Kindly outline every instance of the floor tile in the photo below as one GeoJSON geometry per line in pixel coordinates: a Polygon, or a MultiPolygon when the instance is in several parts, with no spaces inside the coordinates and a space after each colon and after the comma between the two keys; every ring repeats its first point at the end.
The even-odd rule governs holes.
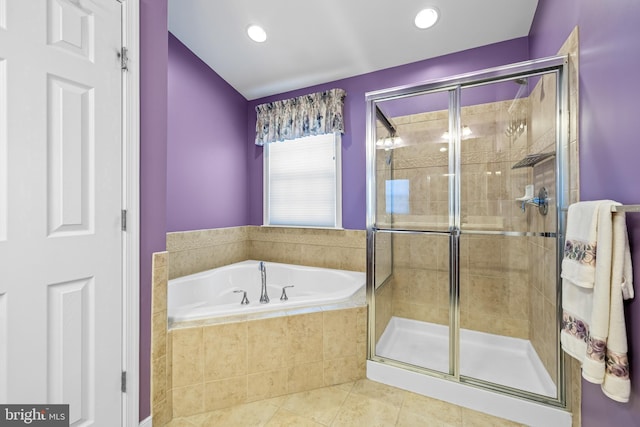
{"type": "Polygon", "coordinates": [[[409,393],[397,388],[373,381],[366,379],[356,381],[350,393],[356,393],[356,394],[371,398],[384,401],[386,403],[399,408],[401,407],[405,397],[409,393]]]}
{"type": "Polygon", "coordinates": [[[265,426],[268,422],[278,410],[278,407],[274,406],[263,401],[259,401],[211,412],[210,412],[202,422],[201,427],[260,427],[265,426]]]}
{"type": "Polygon", "coordinates": [[[525,425],[499,418],[483,413],[462,407],[462,426],[465,427],[526,427],[525,425]]]}
{"type": "Polygon", "coordinates": [[[294,394],[289,396],[281,407],[297,415],[302,416],[324,425],[330,425],[346,399],[349,393],[339,386],[333,386],[294,394]]]}
{"type": "Polygon", "coordinates": [[[378,400],[352,393],[348,397],[331,425],[333,427],[384,427],[395,426],[398,416],[399,409],[398,408],[378,400]]]}
{"type": "Polygon", "coordinates": [[[435,422],[444,423],[445,425],[462,426],[462,408],[458,406],[442,401],[413,393],[407,393],[401,409],[401,413],[410,413],[419,415],[431,422],[435,422]]]}
{"type": "Polygon", "coordinates": [[[310,419],[299,416],[293,413],[282,408],[281,407],[266,425],[265,427],[323,427],[323,424],[318,423],[310,419]]]}

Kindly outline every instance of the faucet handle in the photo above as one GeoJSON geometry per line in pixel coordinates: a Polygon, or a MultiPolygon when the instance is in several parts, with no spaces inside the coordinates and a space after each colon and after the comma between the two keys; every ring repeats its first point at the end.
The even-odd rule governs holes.
{"type": "Polygon", "coordinates": [[[282,293],[280,299],[282,301],[287,301],[288,299],[288,297],[286,293],[286,288],[291,288],[295,286],[293,285],[287,285],[282,288],[282,293]]]}
{"type": "Polygon", "coordinates": [[[243,293],[243,296],[241,301],[241,305],[245,305],[249,304],[249,301],[247,297],[247,292],[244,290],[235,290],[232,292],[237,293],[243,293]]]}

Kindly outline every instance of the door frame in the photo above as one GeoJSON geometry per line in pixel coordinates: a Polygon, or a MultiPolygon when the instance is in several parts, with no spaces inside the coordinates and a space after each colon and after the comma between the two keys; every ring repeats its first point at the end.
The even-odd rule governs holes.
{"type": "Polygon", "coordinates": [[[139,226],[140,204],[140,100],[139,79],[140,69],[139,54],[140,50],[139,23],[140,0],[116,0],[122,3],[122,46],[127,49],[127,70],[122,73],[123,82],[122,89],[122,144],[123,150],[122,167],[123,181],[122,209],[126,209],[126,232],[123,232],[122,325],[122,369],[126,374],[126,393],[122,393],[122,426],[136,426],[140,425],[139,414],[140,391],[139,380],[140,326],[140,230],[139,226]]]}

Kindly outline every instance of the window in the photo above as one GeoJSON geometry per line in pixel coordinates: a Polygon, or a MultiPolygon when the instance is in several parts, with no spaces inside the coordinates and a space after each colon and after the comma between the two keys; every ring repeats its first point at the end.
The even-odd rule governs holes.
{"type": "Polygon", "coordinates": [[[409,214],[409,179],[397,179],[395,180],[386,180],[385,193],[386,213],[391,214],[409,214]]]}
{"type": "Polygon", "coordinates": [[[334,133],[307,137],[281,142],[264,144],[264,225],[342,228],[341,210],[341,142],[340,134],[334,133]]]}

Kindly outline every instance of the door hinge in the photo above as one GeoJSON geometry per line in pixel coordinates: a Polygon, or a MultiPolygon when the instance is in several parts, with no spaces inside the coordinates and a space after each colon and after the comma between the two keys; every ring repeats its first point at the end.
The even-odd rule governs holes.
{"type": "Polygon", "coordinates": [[[120,59],[121,65],[121,69],[125,71],[128,71],[128,49],[125,47],[121,47],[121,51],[119,53],[118,51],[118,56],[120,59]]]}
{"type": "Polygon", "coordinates": [[[122,231],[127,231],[127,210],[125,209],[124,208],[121,212],[121,227],[122,231]]]}
{"type": "Polygon", "coordinates": [[[122,393],[126,393],[127,378],[126,371],[123,371],[121,374],[121,391],[122,393]]]}

